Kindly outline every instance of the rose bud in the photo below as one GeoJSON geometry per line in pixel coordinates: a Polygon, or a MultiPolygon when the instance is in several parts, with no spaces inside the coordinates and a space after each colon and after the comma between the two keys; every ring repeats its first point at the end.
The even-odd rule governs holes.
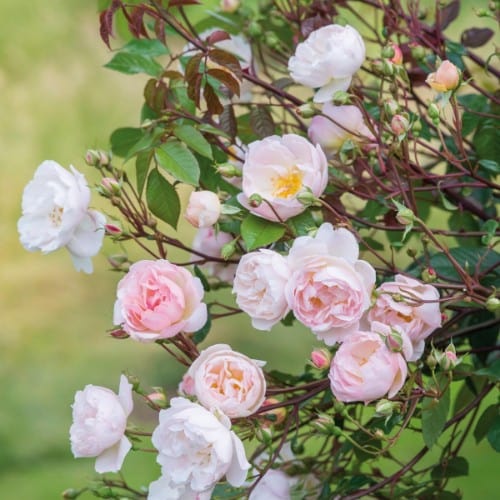
{"type": "Polygon", "coordinates": [[[460,70],[450,61],[446,60],[442,62],[437,71],[428,75],[426,82],[430,87],[439,92],[444,92],[453,90],[457,88],[460,82],[461,74],[460,70]]]}
{"type": "MultiPolygon", "coordinates": [[[[285,407],[281,407],[279,408],[275,408],[271,410],[262,413],[259,415],[263,416],[266,421],[275,425],[281,424],[286,418],[287,412],[285,407]]],[[[262,407],[268,406],[280,403],[279,399],[273,398],[266,398],[262,404],[262,407]]]]}
{"type": "Polygon", "coordinates": [[[217,195],[210,191],[193,191],[190,196],[187,208],[185,213],[185,217],[189,223],[198,228],[203,227],[208,227],[214,225],[217,221],[220,215],[221,207],[220,201],[217,195]]]}
{"type": "Polygon", "coordinates": [[[330,366],[331,358],[331,354],[328,350],[323,348],[324,349],[316,349],[311,352],[311,361],[312,365],[318,369],[324,369],[330,366]]]}
{"type": "Polygon", "coordinates": [[[399,136],[405,134],[408,130],[410,125],[408,119],[404,116],[400,114],[397,114],[392,118],[391,123],[391,129],[395,135],[399,136]]]}

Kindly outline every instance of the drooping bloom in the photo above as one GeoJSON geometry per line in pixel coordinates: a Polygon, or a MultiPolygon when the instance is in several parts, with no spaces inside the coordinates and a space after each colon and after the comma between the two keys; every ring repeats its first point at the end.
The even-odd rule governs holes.
{"type": "Polygon", "coordinates": [[[370,324],[376,321],[392,326],[398,326],[407,334],[413,346],[413,355],[406,360],[413,361],[419,359],[423,352],[425,340],[433,331],[441,325],[442,320],[439,305],[439,292],[434,286],[422,283],[417,280],[401,275],[395,275],[395,281],[383,283],[376,291],[376,302],[367,314],[367,320],[370,324]]]}
{"type": "Polygon", "coordinates": [[[295,134],[287,134],[281,137],[272,136],[254,142],[249,145],[242,171],[242,192],[238,197],[238,201],[256,215],[272,221],[286,220],[304,211],[306,206],[297,199],[298,194],[308,189],[317,197],[321,196],[327,184],[328,178],[328,169],[326,157],[320,146],[313,146],[307,139],[295,134]],[[251,195],[256,195],[262,199],[261,203],[257,206],[250,202],[251,195]]]}
{"type": "Polygon", "coordinates": [[[94,210],[89,210],[90,196],[90,190],[84,176],[70,165],[70,172],[54,161],[46,160],[38,167],[33,178],[24,189],[22,203],[22,215],[18,222],[18,229],[22,245],[29,251],[40,251],[47,253],[66,247],[69,251],[76,269],[89,273],[93,272],[91,258],[99,251],[105,234],[104,227],[105,219],[102,214],[94,210]]]}
{"type": "Polygon", "coordinates": [[[86,457],[96,457],[95,469],[98,473],[115,472],[120,470],[126,455],[131,448],[131,443],[124,435],[128,417],[133,409],[132,392],[132,386],[123,374],[120,379],[120,386],[118,395],[109,389],[104,387],[88,385],[83,390],[76,393],[73,405],[73,423],[70,429],[71,450],[75,458],[86,457]]]}
{"type": "Polygon", "coordinates": [[[288,263],[292,274],[285,288],[285,293],[288,304],[298,320],[311,329],[316,336],[328,345],[343,341],[359,329],[360,320],[370,304],[370,297],[375,281],[375,271],[369,263],[359,259],[359,246],[353,234],[345,228],[334,229],[330,223],[323,223],[314,237],[306,236],[300,237],[295,240],[288,256],[288,263]]]}
{"type": "Polygon", "coordinates": [[[319,144],[328,156],[332,156],[337,153],[345,141],[349,139],[355,142],[370,141],[374,141],[374,136],[365,124],[361,111],[355,106],[350,105],[346,106],[336,106],[328,102],[322,107],[322,112],[325,116],[318,115],[313,118],[309,127],[308,132],[309,137],[314,144],[319,144]]]}
{"type": "Polygon", "coordinates": [[[398,352],[391,351],[387,346],[382,336],[373,332],[357,331],[341,344],[333,359],[329,375],[332,392],[339,401],[346,402],[362,401],[366,403],[383,397],[387,394],[390,399],[402,388],[407,375],[407,367],[403,356],[398,352]]]}
{"type": "Polygon", "coordinates": [[[202,301],[204,292],[200,279],[192,276],[185,268],[173,264],[166,260],[142,260],[133,264],[117,286],[117,298],[114,308],[114,324],[119,325],[134,339],[145,342],[172,337],[182,331],[189,332],[197,331],[205,324],[207,317],[207,307],[202,301]]]}
{"type": "MultiPolygon", "coordinates": [[[[168,485],[173,492],[176,488],[182,494],[186,490],[195,494],[206,494],[211,492],[217,482],[224,476],[232,486],[242,486],[250,466],[247,460],[242,442],[231,429],[230,420],[222,413],[213,413],[199,405],[184,398],[172,398],[170,408],[159,411],[159,424],[152,434],[152,443],[159,453],[157,459],[162,468],[163,484],[168,485]]],[[[185,498],[172,494],[172,499],[185,498]]]]}
{"type": "Polygon", "coordinates": [[[266,383],[262,369],[263,362],[253,360],[242,354],[232,350],[230,346],[223,344],[217,344],[209,347],[201,352],[198,358],[193,362],[188,371],[187,375],[193,382],[192,387],[188,394],[194,394],[202,405],[208,409],[218,409],[231,418],[245,417],[253,413],[260,408],[265,399],[266,383]]]}
{"type": "Polygon", "coordinates": [[[337,90],[345,91],[349,88],[353,75],[363,64],[365,57],[365,46],[363,40],[357,30],[348,25],[344,26],[333,24],[314,30],[306,40],[298,45],[294,55],[289,59],[288,68],[292,79],[298,83],[310,88],[317,89],[313,100],[320,103],[329,101],[337,90]]]}
{"type": "Polygon", "coordinates": [[[270,330],[272,326],[281,320],[288,313],[289,309],[284,292],[285,286],[290,276],[290,272],[285,257],[271,250],[261,249],[259,251],[246,254],[241,259],[236,270],[236,275],[234,280],[233,291],[236,295],[236,301],[239,307],[251,317],[253,327],[260,330],[270,330]]]}

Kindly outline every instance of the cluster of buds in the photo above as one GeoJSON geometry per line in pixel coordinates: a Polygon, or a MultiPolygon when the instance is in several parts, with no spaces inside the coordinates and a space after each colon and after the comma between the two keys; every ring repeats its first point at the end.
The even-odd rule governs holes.
{"type": "Polygon", "coordinates": [[[88,149],[85,155],[85,162],[90,166],[99,167],[97,168],[108,167],[111,163],[111,153],[100,150],[96,150],[88,149]]]}
{"type": "Polygon", "coordinates": [[[433,348],[426,361],[428,366],[432,369],[435,369],[438,365],[442,371],[449,371],[454,369],[457,365],[461,363],[462,359],[458,357],[457,358],[455,346],[451,343],[444,351],[440,351],[434,348],[433,348]]]}

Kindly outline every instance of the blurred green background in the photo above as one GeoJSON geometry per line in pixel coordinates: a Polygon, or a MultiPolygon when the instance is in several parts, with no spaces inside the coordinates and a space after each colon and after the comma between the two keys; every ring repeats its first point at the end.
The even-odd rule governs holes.
{"type": "MultiPolygon", "coordinates": [[[[94,261],[95,273],[89,276],[74,271],[69,257],[64,250],[46,256],[27,252],[19,245],[16,227],[23,188],[43,159],[53,159],[65,166],[72,164],[86,175],[92,185],[98,176],[82,161],[86,148],[106,148],[109,135],[117,126],[137,126],[145,77],[120,75],[102,67],[110,58],[110,52],[99,39],[96,2],[87,0],[32,0],[26,3],[15,0],[2,0],[0,7],[0,180],[2,191],[0,198],[0,316],[2,326],[0,336],[0,499],[57,499],[65,488],[82,486],[94,476],[92,459],[74,460],[70,452],[68,437],[74,393],[88,384],[102,385],[116,390],[120,373],[125,370],[140,377],[144,386],[162,385],[173,390],[184,371],[154,346],[111,339],[105,331],[112,326],[112,312],[116,283],[121,276],[110,271],[104,256],[117,251],[108,245],[94,261]]],[[[272,368],[300,371],[314,343],[314,336],[302,329],[277,328],[271,333],[253,331],[247,318],[239,317],[236,323],[224,319],[215,325],[210,337],[211,343],[222,340],[256,358],[265,358],[272,368]]],[[[455,481],[469,499],[473,495],[491,499],[496,495],[495,458],[485,442],[479,447],[469,444],[466,454],[470,462],[472,477],[455,481]]],[[[147,484],[160,474],[152,456],[130,454],[126,461],[125,472],[134,485],[147,484]]],[[[137,405],[132,420],[152,429],[154,422],[147,408],[137,405]]],[[[408,456],[418,450],[422,443],[409,440],[408,456]]],[[[93,202],[97,207],[106,208],[94,194],[93,202]]]]}

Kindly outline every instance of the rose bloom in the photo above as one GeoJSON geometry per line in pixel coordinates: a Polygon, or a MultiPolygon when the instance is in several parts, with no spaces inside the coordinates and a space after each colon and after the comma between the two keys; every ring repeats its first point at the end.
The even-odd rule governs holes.
{"type": "MultiPolygon", "coordinates": [[[[199,228],[192,242],[192,249],[210,257],[222,258],[221,253],[222,248],[233,240],[233,236],[228,233],[217,231],[213,227],[199,228]]],[[[227,282],[232,282],[236,269],[236,264],[212,261],[209,261],[198,266],[206,272],[207,275],[216,277],[222,281],[227,282]]],[[[203,257],[193,253],[191,256],[191,262],[199,261],[203,257]]]]}
{"type": "Polygon", "coordinates": [[[119,395],[107,388],[88,384],[83,391],[77,391],[73,405],[73,423],[70,429],[71,450],[75,458],[86,457],[97,457],[95,464],[95,469],[98,473],[115,472],[120,470],[126,455],[131,448],[131,443],[124,435],[128,417],[133,409],[132,392],[132,386],[123,374],[120,379],[119,395]]]}
{"type": "Polygon", "coordinates": [[[433,285],[424,284],[417,280],[401,275],[395,275],[395,281],[383,283],[376,291],[376,302],[367,314],[367,320],[370,324],[375,321],[389,325],[399,327],[408,335],[413,346],[413,354],[408,361],[415,361],[420,358],[423,352],[426,338],[437,328],[441,326],[442,320],[439,305],[439,292],[433,285]]]}
{"type": "Polygon", "coordinates": [[[162,338],[172,337],[182,331],[189,332],[194,332],[198,330],[205,324],[207,317],[207,309],[205,304],[201,302],[204,293],[200,278],[193,277],[186,269],[175,265],[166,260],[142,260],[133,264],[127,273],[118,284],[117,291],[117,298],[114,308],[114,324],[122,326],[123,330],[136,340],[147,342],[162,338]]]}
{"type": "Polygon", "coordinates": [[[329,101],[338,90],[346,91],[350,85],[353,75],[361,66],[365,58],[365,45],[358,31],[349,25],[343,26],[332,24],[313,31],[305,41],[297,45],[295,55],[291,57],[288,63],[291,78],[296,82],[310,88],[318,89],[315,94],[314,101],[321,103],[329,101]]]}
{"type": "Polygon", "coordinates": [[[407,368],[406,363],[402,355],[389,349],[379,334],[371,332],[357,331],[341,344],[333,359],[329,375],[332,392],[339,401],[346,402],[362,401],[366,403],[383,397],[387,394],[390,399],[402,388],[407,375],[407,368]]]}
{"type": "Polygon", "coordinates": [[[18,228],[21,243],[28,251],[40,251],[48,253],[63,247],[67,248],[77,269],[88,273],[92,272],[91,257],[98,253],[104,236],[104,216],[95,210],[87,210],[90,202],[90,191],[84,176],[70,165],[70,172],[54,161],[46,160],[38,167],[33,178],[24,189],[22,201],[22,215],[18,222],[18,228]]]}
{"type": "Polygon", "coordinates": [[[149,484],[147,500],[210,500],[213,488],[209,490],[199,493],[200,492],[195,492],[187,485],[174,485],[169,478],[162,475],[159,479],[149,484]]]}
{"type": "Polygon", "coordinates": [[[288,261],[292,274],[285,288],[285,295],[289,306],[299,321],[312,330],[315,335],[329,345],[346,340],[349,336],[358,330],[362,315],[369,308],[371,292],[375,282],[375,271],[369,263],[358,259],[359,247],[354,235],[344,228],[334,229],[330,223],[323,223],[314,237],[306,236],[300,237],[295,240],[288,256],[288,261]]]}
{"type": "Polygon", "coordinates": [[[209,347],[201,352],[197,359],[192,363],[184,380],[188,383],[190,377],[193,382],[192,391],[202,405],[208,409],[218,409],[231,418],[245,417],[250,415],[260,408],[265,399],[266,383],[262,369],[263,363],[249,358],[241,353],[233,351],[230,346],[223,344],[217,344],[209,347]]]}
{"type": "Polygon", "coordinates": [[[230,420],[221,412],[217,416],[201,406],[184,398],[172,398],[170,408],[159,412],[159,424],[152,434],[152,443],[159,452],[157,460],[162,467],[162,474],[173,487],[188,488],[196,493],[209,493],[218,481],[225,475],[228,482],[234,486],[241,486],[245,479],[250,465],[246,459],[245,452],[242,442],[231,429],[230,420]]]}
{"type": "Polygon", "coordinates": [[[442,62],[437,71],[428,75],[426,82],[430,87],[439,92],[444,92],[456,89],[460,82],[460,71],[454,64],[447,60],[442,62]]]}
{"type": "Polygon", "coordinates": [[[190,196],[187,208],[185,213],[185,217],[189,223],[198,228],[211,226],[215,224],[220,216],[221,208],[220,200],[216,194],[210,191],[193,191],[190,196]]]}
{"type": "Polygon", "coordinates": [[[287,282],[290,276],[290,271],[285,258],[273,250],[261,249],[259,251],[246,254],[241,259],[237,267],[232,292],[236,294],[236,301],[239,307],[251,317],[253,327],[259,330],[270,330],[272,326],[285,317],[289,310],[284,291],[287,282]]]}
{"type": "Polygon", "coordinates": [[[295,134],[287,134],[281,137],[273,136],[249,144],[242,170],[242,188],[243,192],[238,195],[238,201],[256,215],[272,221],[286,220],[304,211],[306,206],[296,199],[298,194],[308,188],[317,197],[321,196],[327,184],[328,178],[328,167],[325,155],[320,146],[314,146],[306,139],[295,134]],[[256,207],[249,202],[249,198],[255,194],[261,197],[263,201],[256,207]]]}
{"type": "Polygon", "coordinates": [[[319,144],[325,153],[330,157],[337,153],[347,139],[357,142],[366,140],[373,141],[375,140],[374,136],[364,123],[363,116],[360,110],[355,106],[350,105],[346,106],[336,106],[331,103],[324,103],[322,110],[323,116],[314,116],[308,130],[308,136],[314,144],[319,144]]]}

